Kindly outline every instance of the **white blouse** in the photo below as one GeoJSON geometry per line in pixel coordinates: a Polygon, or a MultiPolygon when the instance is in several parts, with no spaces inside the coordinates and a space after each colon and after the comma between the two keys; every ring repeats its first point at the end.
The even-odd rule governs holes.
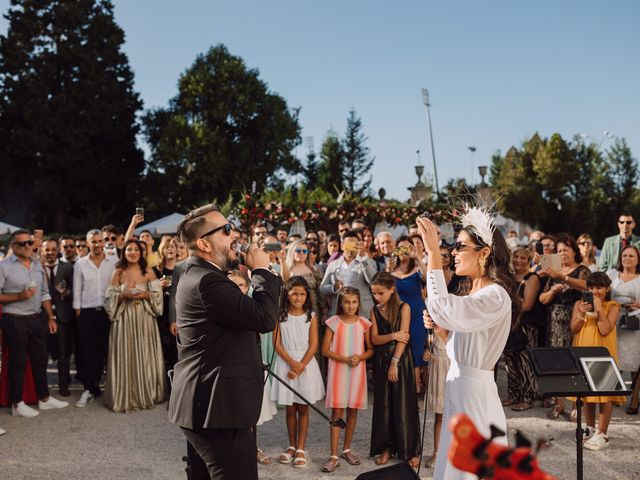
{"type": "Polygon", "coordinates": [[[511,326],[511,298],[504,288],[496,284],[489,285],[468,296],[457,296],[448,293],[443,270],[432,270],[427,273],[427,283],[428,295],[426,304],[434,322],[451,332],[447,344],[447,351],[450,358],[459,364],[484,370],[493,370],[503,352],[511,326]]]}

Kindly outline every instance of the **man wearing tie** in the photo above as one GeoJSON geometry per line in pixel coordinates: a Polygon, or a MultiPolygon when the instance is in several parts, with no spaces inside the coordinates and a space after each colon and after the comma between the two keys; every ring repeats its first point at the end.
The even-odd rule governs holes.
{"type": "Polygon", "coordinates": [[[599,270],[605,272],[609,269],[613,268],[617,268],[621,251],[629,245],[640,246],[640,238],[632,233],[636,225],[634,218],[630,213],[621,213],[618,219],[619,234],[611,236],[606,238],[603,245],[599,261],[599,270]]]}
{"type": "Polygon", "coordinates": [[[207,205],[188,213],[178,228],[178,233],[189,249],[190,256],[177,288],[175,301],[178,332],[178,361],[175,366],[172,392],[169,407],[169,421],[180,426],[188,440],[205,462],[211,478],[215,480],[257,479],[256,444],[251,429],[257,423],[261,407],[264,381],[258,333],[273,331],[277,323],[280,293],[282,285],[281,279],[269,270],[269,254],[253,244],[246,255],[246,265],[252,269],[253,298],[246,296],[226,275],[237,259],[235,250],[230,249],[232,226],[213,205],[207,205]]]}
{"type": "Polygon", "coordinates": [[[75,342],[75,317],[72,304],[73,264],[62,262],[58,257],[58,243],[54,240],[46,240],[42,246],[42,250],[49,291],[52,301],[52,307],[56,315],[58,324],[58,331],[52,335],[53,346],[57,354],[58,364],[59,394],[66,397],[70,395],[69,386],[71,380],[70,373],[70,359],[75,342]]]}

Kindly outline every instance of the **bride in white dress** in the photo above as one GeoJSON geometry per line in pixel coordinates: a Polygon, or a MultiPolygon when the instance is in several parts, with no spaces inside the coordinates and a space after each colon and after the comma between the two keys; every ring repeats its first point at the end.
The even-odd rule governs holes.
{"type": "MultiPolygon", "coordinates": [[[[489,436],[492,424],[506,432],[506,418],[498,394],[493,371],[502,353],[510,331],[512,319],[518,316],[520,304],[516,291],[517,284],[509,269],[510,256],[508,247],[501,233],[495,229],[494,217],[482,208],[467,207],[460,219],[462,227],[453,250],[456,275],[468,277],[471,282],[465,296],[450,295],[447,291],[439,249],[439,241],[435,225],[427,218],[418,218],[418,224],[428,256],[427,288],[428,292],[427,306],[435,328],[448,331],[447,354],[451,361],[445,388],[445,404],[440,445],[433,480],[475,479],[475,475],[463,472],[452,466],[447,457],[451,436],[448,426],[449,421],[455,413],[464,412],[469,416],[483,435],[489,436]]],[[[497,440],[506,444],[506,437],[497,440]]]]}

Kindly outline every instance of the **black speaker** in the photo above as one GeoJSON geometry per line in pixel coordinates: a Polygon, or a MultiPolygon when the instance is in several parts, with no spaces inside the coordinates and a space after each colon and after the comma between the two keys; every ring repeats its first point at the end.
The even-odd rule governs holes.
{"type": "Polygon", "coordinates": [[[419,480],[417,473],[406,463],[402,462],[393,465],[368,472],[362,473],[355,480],[419,480]]]}

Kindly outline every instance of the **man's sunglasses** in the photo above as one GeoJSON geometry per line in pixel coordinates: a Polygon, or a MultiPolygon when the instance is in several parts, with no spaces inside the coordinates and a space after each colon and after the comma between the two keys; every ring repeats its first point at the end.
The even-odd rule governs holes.
{"type": "Polygon", "coordinates": [[[483,248],[477,245],[471,245],[463,243],[459,241],[453,245],[453,250],[455,250],[459,252],[462,252],[469,248],[475,250],[477,250],[481,248],[483,248]]]}
{"type": "Polygon", "coordinates": [[[215,228],[208,232],[200,236],[201,239],[205,237],[213,234],[221,230],[223,230],[225,234],[225,235],[230,236],[231,232],[233,231],[233,227],[231,223],[227,223],[223,225],[215,228]]]}
{"type": "Polygon", "coordinates": [[[630,225],[634,222],[632,221],[618,221],[619,224],[623,224],[630,225]]]}
{"type": "Polygon", "coordinates": [[[296,248],[295,251],[295,253],[300,254],[308,254],[309,252],[309,250],[308,249],[296,248]]]}
{"type": "Polygon", "coordinates": [[[65,249],[71,249],[75,248],[75,245],[63,245],[62,248],[65,249]]]}
{"type": "Polygon", "coordinates": [[[20,247],[32,246],[34,245],[34,241],[32,240],[25,240],[27,241],[15,242],[14,241],[14,245],[16,245],[20,247]]]}
{"type": "Polygon", "coordinates": [[[114,243],[117,239],[117,236],[113,235],[114,236],[108,236],[104,237],[104,240],[107,241],[114,241],[114,243]]]}

